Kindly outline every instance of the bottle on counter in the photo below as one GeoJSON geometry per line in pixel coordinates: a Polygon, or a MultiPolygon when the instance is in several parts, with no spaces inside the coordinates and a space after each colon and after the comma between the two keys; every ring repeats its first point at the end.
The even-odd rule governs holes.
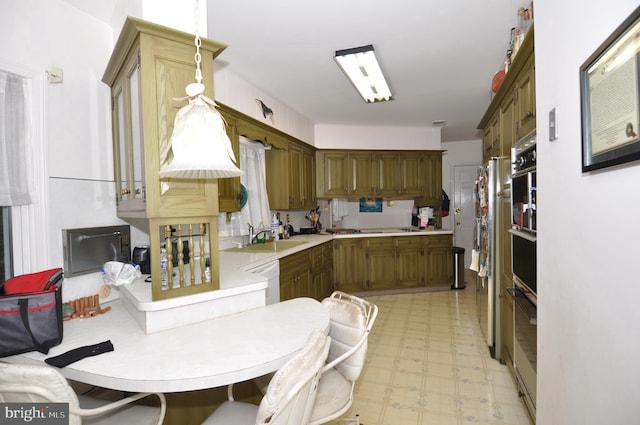
{"type": "Polygon", "coordinates": [[[278,240],[279,222],[276,214],[273,214],[270,229],[271,227],[271,235],[273,240],[278,240]]]}
{"type": "Polygon", "coordinates": [[[167,253],[165,248],[161,248],[161,262],[160,260],[161,268],[161,277],[162,289],[164,290],[168,289],[168,262],[167,253]]]}
{"type": "Polygon", "coordinates": [[[205,265],[205,269],[204,273],[205,277],[205,283],[211,283],[211,277],[210,262],[210,258],[206,258],[205,265]]]}
{"type": "Polygon", "coordinates": [[[284,230],[284,226],[280,216],[280,212],[277,212],[276,215],[277,215],[278,223],[278,240],[281,240],[285,239],[284,230]]]}

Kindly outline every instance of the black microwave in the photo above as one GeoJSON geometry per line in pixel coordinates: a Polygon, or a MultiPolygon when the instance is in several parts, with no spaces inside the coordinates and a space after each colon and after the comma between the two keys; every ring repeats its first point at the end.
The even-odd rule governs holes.
{"type": "Polygon", "coordinates": [[[536,182],[536,170],[534,169],[513,175],[511,184],[512,204],[512,227],[516,229],[532,232],[536,232],[537,225],[536,182]]]}
{"type": "Polygon", "coordinates": [[[517,143],[512,149],[512,171],[511,188],[512,210],[512,228],[528,232],[535,233],[537,226],[537,205],[536,201],[537,187],[536,163],[537,157],[535,133],[532,132],[517,143]]]}

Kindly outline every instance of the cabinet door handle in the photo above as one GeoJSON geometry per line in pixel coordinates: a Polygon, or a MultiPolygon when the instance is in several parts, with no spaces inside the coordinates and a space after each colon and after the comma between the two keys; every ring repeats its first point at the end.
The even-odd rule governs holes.
{"type": "Polygon", "coordinates": [[[126,188],[123,188],[121,191],[121,195],[127,195],[131,194],[131,193],[130,189],[126,188]]]}

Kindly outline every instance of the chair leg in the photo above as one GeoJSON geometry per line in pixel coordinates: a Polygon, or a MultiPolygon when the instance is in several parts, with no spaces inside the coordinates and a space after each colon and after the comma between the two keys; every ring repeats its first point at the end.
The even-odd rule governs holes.
{"type": "Polygon", "coordinates": [[[357,415],[356,413],[355,418],[349,418],[339,419],[333,420],[339,422],[343,422],[347,424],[348,425],[365,425],[360,422],[360,419],[358,413],[357,415]]]}

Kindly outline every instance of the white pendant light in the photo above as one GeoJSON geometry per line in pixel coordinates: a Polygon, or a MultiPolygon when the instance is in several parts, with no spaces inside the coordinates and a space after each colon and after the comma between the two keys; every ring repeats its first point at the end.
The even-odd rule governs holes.
{"type": "MultiPolygon", "coordinates": [[[[215,102],[204,95],[205,87],[202,83],[200,46],[201,42],[198,32],[196,23],[196,33],[195,37],[196,53],[196,83],[189,84],[186,88],[187,98],[174,100],[183,100],[188,99],[188,104],[180,109],[175,118],[173,134],[166,148],[161,153],[161,168],[159,175],[163,178],[192,179],[214,179],[234,177],[244,174],[236,165],[236,160],[223,118],[215,108],[215,102]]],[[[199,14],[198,4],[196,0],[196,22],[199,14]]]]}

